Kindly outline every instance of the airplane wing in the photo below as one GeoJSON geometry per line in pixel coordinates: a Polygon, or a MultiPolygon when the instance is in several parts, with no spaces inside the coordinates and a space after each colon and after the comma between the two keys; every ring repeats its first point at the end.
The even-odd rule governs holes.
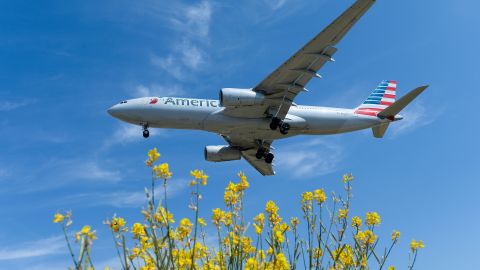
{"type": "Polygon", "coordinates": [[[273,169],[273,165],[271,164],[266,163],[263,159],[257,159],[255,155],[257,150],[255,149],[249,149],[251,150],[242,151],[242,155],[245,159],[251,165],[264,176],[270,175],[274,175],[276,173],[273,169]]]}
{"type": "MultiPolygon", "coordinates": [[[[376,0],[358,0],[332,23],[316,36],[302,48],[281,65],[266,78],[253,88],[253,91],[260,92],[266,96],[268,105],[268,109],[270,113],[279,118],[284,119],[295,97],[302,91],[307,91],[305,87],[310,80],[314,77],[322,77],[316,72],[327,62],[334,61],[332,57],[337,50],[334,46],[340,41],[351,28],[373,4],[376,0]]],[[[259,117],[264,116],[265,108],[262,110],[254,110],[260,113],[259,117]]],[[[255,108],[249,108],[250,112],[255,108]]]]}
{"type": "Polygon", "coordinates": [[[228,142],[230,146],[235,147],[241,150],[241,154],[245,160],[264,176],[270,175],[274,175],[275,173],[273,169],[273,165],[266,163],[264,159],[256,159],[256,153],[260,143],[261,146],[269,151],[271,150],[272,141],[264,140],[261,144],[259,140],[256,140],[252,138],[248,138],[244,136],[237,136],[235,137],[222,135],[223,138],[228,142]]]}

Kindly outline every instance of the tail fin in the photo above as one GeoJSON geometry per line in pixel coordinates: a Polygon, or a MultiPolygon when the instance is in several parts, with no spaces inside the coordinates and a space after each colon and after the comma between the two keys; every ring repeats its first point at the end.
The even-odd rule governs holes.
{"type": "Polygon", "coordinates": [[[355,113],[360,114],[373,116],[377,116],[377,114],[385,109],[394,103],[396,98],[396,94],[397,82],[394,80],[386,80],[381,82],[365,101],[365,102],[356,108],[355,113]]]}

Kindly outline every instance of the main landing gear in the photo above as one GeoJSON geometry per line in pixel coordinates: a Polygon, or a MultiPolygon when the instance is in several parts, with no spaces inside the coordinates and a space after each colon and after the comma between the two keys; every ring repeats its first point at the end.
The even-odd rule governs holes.
{"type": "Polygon", "coordinates": [[[276,117],[273,117],[270,124],[270,129],[273,130],[277,130],[275,129],[279,128],[280,133],[284,135],[288,134],[289,128],[290,130],[290,125],[287,123],[276,117]]]}
{"type": "Polygon", "coordinates": [[[271,164],[273,162],[274,156],[273,154],[268,152],[268,149],[262,147],[257,150],[256,157],[258,159],[260,159],[264,158],[266,163],[269,164],[271,164]]]}
{"type": "Polygon", "coordinates": [[[149,136],[148,124],[144,124],[143,127],[143,136],[144,138],[148,138],[149,136]]]}

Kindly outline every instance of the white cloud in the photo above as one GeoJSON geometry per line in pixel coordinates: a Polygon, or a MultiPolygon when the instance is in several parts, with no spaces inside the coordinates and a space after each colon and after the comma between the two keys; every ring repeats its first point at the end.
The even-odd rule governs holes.
{"type": "Polygon", "coordinates": [[[61,253],[65,250],[65,244],[63,236],[55,236],[51,237],[19,244],[14,246],[10,246],[2,245],[2,248],[0,250],[0,261],[5,260],[25,259],[29,258],[36,257],[51,255],[61,253]]]}
{"type": "Polygon", "coordinates": [[[287,1],[288,0],[264,0],[264,1],[272,10],[276,10],[284,6],[287,1]]]}
{"type": "Polygon", "coordinates": [[[165,85],[153,84],[149,86],[146,86],[142,84],[139,84],[135,89],[133,93],[133,96],[138,97],[159,96],[159,97],[166,96],[174,96],[183,94],[184,92],[181,86],[176,84],[172,85],[165,85]]]}
{"type": "Polygon", "coordinates": [[[1,168],[0,169],[0,180],[10,175],[9,171],[7,169],[1,168]]]}
{"type": "Polygon", "coordinates": [[[397,122],[391,124],[392,134],[394,136],[396,136],[410,132],[417,128],[431,124],[437,118],[439,113],[427,112],[427,108],[426,108],[421,101],[417,101],[407,106],[400,114],[405,118],[397,122]]]}
{"type": "Polygon", "coordinates": [[[150,60],[153,65],[162,69],[177,79],[183,79],[193,71],[199,70],[206,62],[206,53],[191,41],[185,38],[180,42],[176,43],[174,47],[174,51],[170,54],[164,57],[160,57],[156,55],[151,56],[150,60]]]}
{"type": "Polygon", "coordinates": [[[211,3],[208,1],[204,1],[197,4],[187,5],[179,5],[173,9],[175,13],[167,14],[167,20],[173,28],[179,32],[181,39],[174,39],[172,46],[172,52],[164,56],[151,55],[150,61],[153,65],[162,69],[178,80],[190,77],[191,71],[198,71],[207,61],[207,55],[200,44],[208,44],[211,21],[213,10],[211,3]]]}
{"type": "Polygon", "coordinates": [[[321,139],[313,139],[305,142],[293,144],[278,152],[278,168],[293,173],[296,178],[324,175],[332,172],[337,169],[337,165],[343,158],[343,148],[339,145],[331,142],[327,142],[321,139]]]}
{"type": "Polygon", "coordinates": [[[24,101],[17,102],[9,101],[0,101],[0,111],[9,111],[14,110],[18,108],[26,106],[35,102],[31,100],[26,100],[24,101]]]}
{"type": "MultiPolygon", "coordinates": [[[[101,148],[99,150],[104,151],[115,145],[120,144],[122,145],[128,143],[132,143],[145,141],[145,139],[142,135],[143,128],[140,126],[124,123],[119,123],[115,131],[105,139],[101,148]]],[[[165,131],[161,129],[149,128],[150,138],[155,137],[161,135],[165,135],[165,131]]]]}
{"type": "Polygon", "coordinates": [[[178,31],[191,36],[195,36],[199,38],[208,38],[210,27],[211,19],[213,12],[212,4],[208,1],[204,1],[197,4],[187,5],[178,5],[171,8],[175,12],[171,14],[167,14],[168,18],[167,21],[178,31]]]}
{"type": "Polygon", "coordinates": [[[109,181],[116,182],[121,180],[122,176],[120,171],[116,170],[109,169],[103,166],[96,162],[92,161],[87,161],[83,162],[75,162],[71,163],[68,167],[67,175],[69,175],[73,178],[94,181],[109,181]]]}
{"type": "MultiPolygon", "coordinates": [[[[118,190],[120,191],[87,193],[73,196],[62,200],[63,201],[67,200],[80,203],[84,205],[94,206],[105,205],[121,208],[124,207],[138,207],[146,204],[146,196],[144,191],[139,191],[131,192],[133,191],[118,190]]],[[[176,179],[168,183],[167,189],[168,197],[173,198],[189,187],[187,179],[176,179]]],[[[164,190],[161,181],[157,181],[157,186],[155,189],[155,197],[156,201],[163,199],[164,190]]]]}

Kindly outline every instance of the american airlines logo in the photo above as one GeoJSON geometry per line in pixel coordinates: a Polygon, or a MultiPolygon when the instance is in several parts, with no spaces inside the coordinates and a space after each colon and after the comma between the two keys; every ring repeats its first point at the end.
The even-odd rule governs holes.
{"type": "Polygon", "coordinates": [[[180,98],[166,98],[164,102],[165,106],[167,104],[175,105],[188,106],[192,106],[199,107],[197,106],[204,107],[219,107],[219,103],[218,100],[195,99],[180,98]]]}

